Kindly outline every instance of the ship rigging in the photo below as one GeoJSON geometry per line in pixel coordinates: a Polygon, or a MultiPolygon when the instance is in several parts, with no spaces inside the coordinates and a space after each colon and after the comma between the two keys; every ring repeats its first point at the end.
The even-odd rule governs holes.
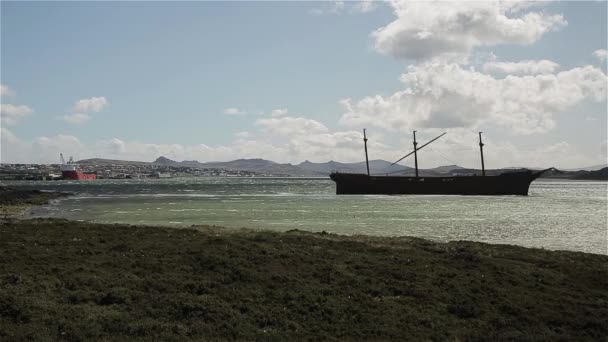
{"type": "Polygon", "coordinates": [[[413,144],[414,150],[391,164],[391,167],[414,153],[415,176],[370,175],[366,130],[363,130],[367,174],[359,174],[332,172],[329,177],[336,183],[336,194],[386,194],[390,195],[407,194],[436,194],[459,195],[520,195],[527,196],[530,183],[552,168],[534,172],[530,170],[507,172],[498,175],[486,176],[483,149],[482,132],[479,132],[479,141],[481,160],[481,176],[457,176],[423,177],[419,176],[418,161],[418,151],[445,135],[447,132],[438,136],[419,147],[416,138],[416,131],[413,132],[414,138],[413,144]]]}

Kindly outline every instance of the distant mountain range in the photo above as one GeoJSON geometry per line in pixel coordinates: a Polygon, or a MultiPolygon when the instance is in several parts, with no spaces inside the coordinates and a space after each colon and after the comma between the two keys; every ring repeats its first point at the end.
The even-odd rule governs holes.
{"type": "Polygon", "coordinates": [[[177,162],[164,157],[159,157],[151,164],[184,167],[210,168],[221,169],[244,170],[253,171],[257,173],[279,175],[314,176],[323,176],[328,174],[331,170],[331,164],[335,162],[318,164],[306,162],[299,165],[277,163],[273,161],[262,159],[241,159],[225,162],[209,162],[201,163],[197,161],[189,161],[177,162]]]}
{"type": "Polygon", "coordinates": [[[570,169],[566,169],[563,171],[598,171],[607,167],[608,167],[608,164],[604,164],[600,165],[597,165],[580,168],[570,169]]]}
{"type": "MultiPolygon", "coordinates": [[[[334,171],[349,173],[366,173],[366,162],[344,163],[333,161],[322,163],[316,163],[305,161],[299,164],[281,163],[263,159],[240,159],[224,162],[206,162],[202,163],[194,160],[178,162],[162,156],[151,162],[144,162],[101,159],[89,159],[77,161],[81,164],[109,164],[152,165],[197,168],[243,170],[264,174],[282,176],[325,176],[334,171]]],[[[382,175],[415,175],[415,170],[410,167],[399,165],[393,165],[389,162],[384,160],[371,160],[369,164],[371,174],[382,175]]],[[[454,174],[480,174],[480,170],[464,168],[457,165],[449,165],[428,169],[419,169],[420,176],[442,176],[454,174]]],[[[556,178],[573,178],[591,176],[591,174],[587,175],[587,171],[595,171],[606,168],[606,164],[575,170],[563,170],[566,172],[551,172],[546,176],[556,178]]],[[[486,174],[490,175],[502,173],[507,170],[512,170],[516,168],[505,168],[493,170],[486,170],[486,174]]]]}
{"type": "MultiPolygon", "coordinates": [[[[307,161],[295,165],[288,163],[283,164],[268,160],[262,159],[240,159],[224,162],[206,162],[202,163],[197,161],[176,161],[162,156],[151,162],[128,161],[94,158],[96,159],[84,159],[77,162],[84,165],[88,164],[149,165],[158,165],[178,167],[206,168],[219,169],[244,170],[251,171],[261,174],[283,175],[290,176],[326,176],[333,171],[353,173],[366,173],[366,162],[344,163],[333,161],[322,163],[315,163],[307,161]]],[[[386,174],[407,175],[414,174],[414,169],[410,167],[399,165],[393,165],[389,162],[384,160],[370,160],[369,165],[371,174],[386,174]]],[[[450,165],[432,169],[420,170],[420,174],[428,176],[450,173],[450,171],[464,169],[456,165],[450,165]]]]}
{"type": "MultiPolygon", "coordinates": [[[[209,162],[201,163],[197,161],[187,161],[177,162],[164,157],[159,157],[151,164],[172,166],[227,169],[252,171],[259,173],[278,175],[305,176],[326,176],[333,171],[349,173],[367,173],[366,162],[344,163],[333,161],[323,163],[315,163],[308,161],[295,165],[289,163],[285,164],[277,163],[273,161],[261,159],[242,159],[226,162],[209,162]]],[[[382,160],[371,160],[369,164],[371,174],[392,174],[407,175],[414,174],[414,169],[410,167],[399,165],[391,165],[390,162],[382,160]]],[[[462,169],[461,167],[454,165],[419,171],[426,176],[449,173],[453,170],[462,169]]]]}

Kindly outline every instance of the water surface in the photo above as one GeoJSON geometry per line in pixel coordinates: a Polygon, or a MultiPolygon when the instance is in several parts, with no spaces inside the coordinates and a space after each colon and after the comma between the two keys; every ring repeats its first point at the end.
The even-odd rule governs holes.
{"type": "Polygon", "coordinates": [[[435,195],[385,196],[335,196],[335,184],[329,179],[216,178],[184,178],[178,179],[70,181],[38,182],[19,181],[2,183],[8,186],[49,190],[73,191],[78,195],[32,211],[31,216],[56,217],[106,223],[116,223],[187,226],[194,224],[208,224],[235,228],[244,227],[277,230],[299,229],[313,231],[324,231],[341,234],[362,234],[388,236],[415,236],[442,241],[466,240],[607,254],[607,182],[549,181],[538,180],[533,182],[528,196],[439,196],[435,195]]]}

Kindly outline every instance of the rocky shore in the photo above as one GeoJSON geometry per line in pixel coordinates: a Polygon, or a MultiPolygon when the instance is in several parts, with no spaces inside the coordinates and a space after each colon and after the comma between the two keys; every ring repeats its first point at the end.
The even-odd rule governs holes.
{"type": "Polygon", "coordinates": [[[72,195],[71,193],[65,192],[46,191],[34,190],[21,190],[10,188],[11,187],[0,186],[0,219],[4,220],[16,218],[20,218],[25,210],[34,205],[43,205],[47,204],[52,200],[58,199],[72,195]]]}

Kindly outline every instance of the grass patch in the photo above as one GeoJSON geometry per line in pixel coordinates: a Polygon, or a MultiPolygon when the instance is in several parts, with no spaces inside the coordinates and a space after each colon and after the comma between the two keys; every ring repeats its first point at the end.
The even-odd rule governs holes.
{"type": "Polygon", "coordinates": [[[284,233],[199,227],[188,229],[83,223],[60,220],[23,220],[0,224],[0,340],[201,340],[362,340],[603,340],[608,334],[607,256],[468,242],[437,243],[414,238],[347,237],[324,233],[309,233],[296,230],[284,233]]]}

